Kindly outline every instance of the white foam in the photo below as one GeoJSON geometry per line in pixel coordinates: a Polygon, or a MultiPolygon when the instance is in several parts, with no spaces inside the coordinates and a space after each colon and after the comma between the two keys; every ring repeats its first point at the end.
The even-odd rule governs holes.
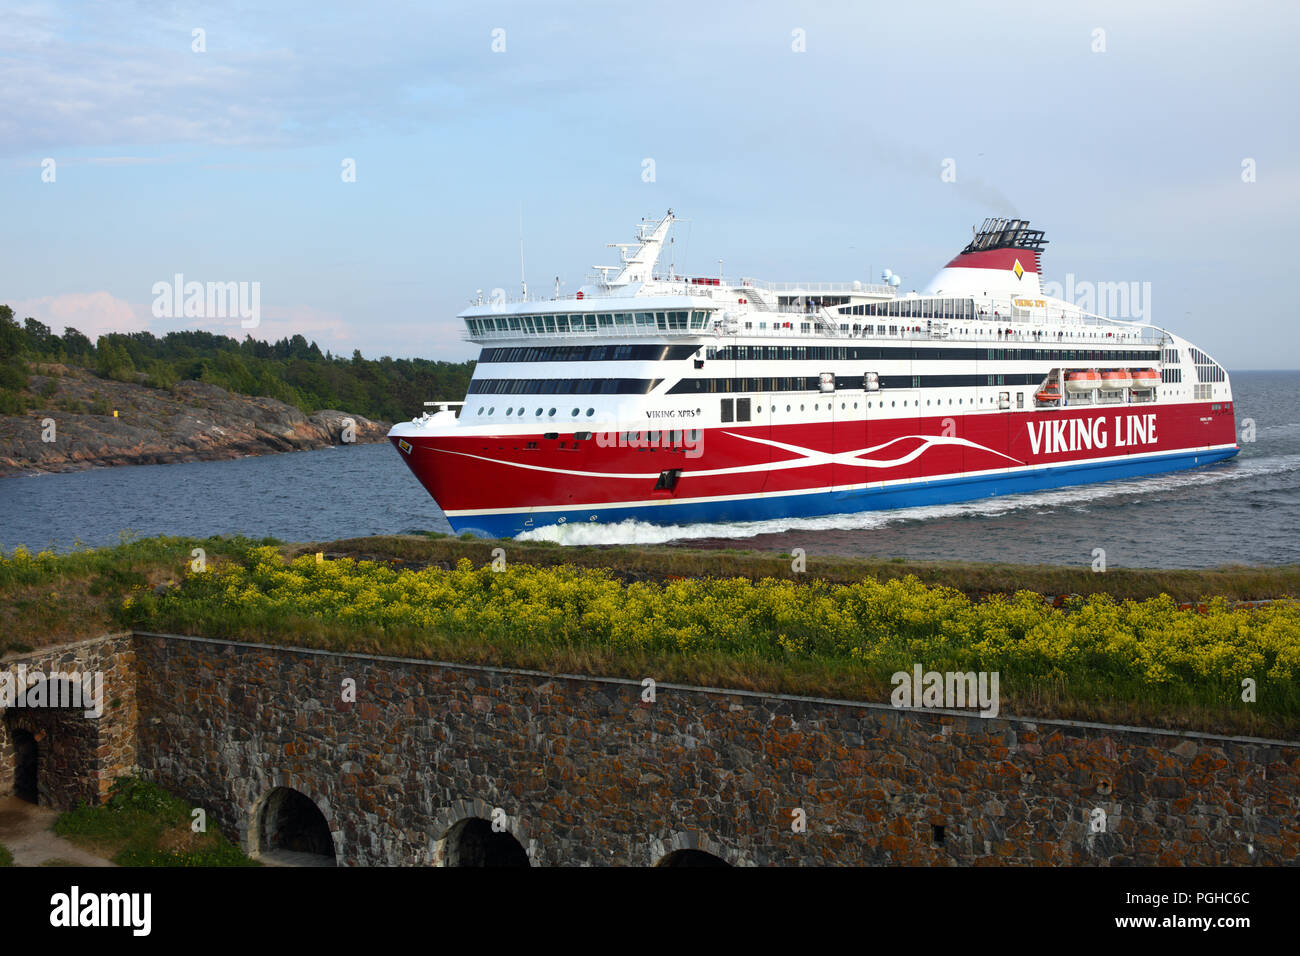
{"type": "Polygon", "coordinates": [[[521,541],[550,541],[565,545],[606,545],[655,544],[705,538],[739,539],[791,531],[870,530],[902,522],[968,517],[975,518],[998,517],[1014,511],[1038,509],[1046,513],[1061,506],[1079,512],[1098,502],[1129,497],[1142,498],[1225,482],[1256,478],[1265,474],[1300,470],[1300,455],[1238,459],[1227,467],[1173,472],[1141,478],[1067,487],[1050,491],[1023,493],[980,499],[968,502],[813,517],[790,517],[751,522],[706,523],[683,525],[657,525],[630,519],[614,524],[578,523],[545,526],[516,536],[521,541]]]}

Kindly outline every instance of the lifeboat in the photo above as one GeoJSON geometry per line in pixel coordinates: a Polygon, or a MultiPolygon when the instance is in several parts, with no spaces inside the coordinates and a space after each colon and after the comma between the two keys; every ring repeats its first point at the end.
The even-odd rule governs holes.
{"type": "Polygon", "coordinates": [[[1058,404],[1061,398],[1058,384],[1054,381],[1046,384],[1035,393],[1035,400],[1041,404],[1058,404]]]}
{"type": "Polygon", "coordinates": [[[1117,370],[1106,370],[1101,373],[1102,383],[1102,387],[1109,390],[1119,390],[1129,388],[1133,386],[1133,378],[1128,370],[1121,369],[1117,370]]]}
{"type": "Polygon", "coordinates": [[[1160,376],[1158,372],[1153,369],[1149,369],[1132,370],[1132,375],[1133,387],[1137,388],[1148,389],[1153,388],[1160,383],[1160,376]]]}
{"type": "Polygon", "coordinates": [[[1067,375],[1066,386],[1067,390],[1074,392],[1086,392],[1091,391],[1099,387],[1102,381],[1100,373],[1095,370],[1072,371],[1067,375]]]}

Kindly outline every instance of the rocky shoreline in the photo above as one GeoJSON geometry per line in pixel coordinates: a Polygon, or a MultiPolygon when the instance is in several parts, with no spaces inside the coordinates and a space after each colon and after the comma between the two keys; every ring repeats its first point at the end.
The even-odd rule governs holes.
{"type": "Polygon", "coordinates": [[[95,467],[235,459],[248,456],[315,449],[348,442],[371,443],[383,441],[390,424],[328,408],[306,416],[299,409],[273,398],[242,396],[205,383],[185,381],[167,390],[102,379],[84,370],[50,364],[30,376],[29,390],[36,398],[25,414],[0,417],[0,477],[37,473],[76,471],[95,467]]]}

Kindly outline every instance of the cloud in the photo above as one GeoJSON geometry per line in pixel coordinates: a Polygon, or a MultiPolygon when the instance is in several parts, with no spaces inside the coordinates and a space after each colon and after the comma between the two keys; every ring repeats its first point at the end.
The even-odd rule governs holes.
{"type": "Polygon", "coordinates": [[[93,341],[100,335],[115,332],[147,331],[149,327],[147,307],[136,306],[105,291],[87,293],[69,293],[14,302],[12,307],[17,318],[33,317],[50,327],[55,334],[62,334],[66,327],[75,328],[93,341]]]}
{"type": "Polygon", "coordinates": [[[340,350],[340,346],[358,347],[355,332],[340,315],[310,306],[298,305],[294,306],[262,306],[259,325],[251,329],[243,328],[239,317],[189,320],[189,324],[167,319],[167,331],[183,328],[198,328],[242,340],[247,335],[270,342],[300,334],[309,341],[315,341],[324,349],[340,350]]]}
{"type": "Polygon", "coordinates": [[[269,342],[300,335],[325,349],[360,348],[356,333],[340,315],[307,305],[262,306],[259,326],[249,329],[242,328],[240,316],[188,319],[156,318],[151,314],[152,303],[133,304],[106,291],[87,293],[70,293],[13,302],[12,306],[18,320],[31,316],[61,335],[66,327],[75,328],[93,340],[110,333],[149,332],[160,337],[171,331],[202,330],[242,340],[246,335],[269,342]]]}

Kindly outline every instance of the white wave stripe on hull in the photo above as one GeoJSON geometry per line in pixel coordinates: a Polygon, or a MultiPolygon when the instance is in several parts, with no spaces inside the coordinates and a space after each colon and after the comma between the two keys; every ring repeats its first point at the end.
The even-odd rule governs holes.
{"type": "MultiPolygon", "coordinates": [[[[869,448],[835,453],[824,452],[776,441],[726,432],[730,436],[775,447],[798,454],[800,458],[724,468],[691,471],[683,469],[681,477],[711,477],[837,464],[873,468],[888,468],[910,463],[930,448],[943,445],[957,445],[985,451],[1019,464],[1024,462],[968,440],[950,436],[905,435],[869,448]],[[858,457],[909,439],[920,439],[924,443],[902,457],[890,459],[863,459],[858,457]]],[[[634,473],[617,473],[567,469],[509,461],[465,452],[435,449],[442,452],[515,468],[579,477],[618,479],[657,479],[660,472],[634,473]]]]}
{"type": "MultiPolygon", "coordinates": [[[[757,499],[766,499],[917,485],[958,479],[1016,475],[1086,464],[1102,464],[1190,454],[1209,453],[1235,448],[1234,442],[1217,445],[1093,458],[1064,462],[933,475],[922,478],[909,478],[744,494],[657,499],[638,499],[604,502],[574,502],[569,504],[479,509],[444,509],[444,514],[453,517],[464,517],[514,514],[643,507],[650,508],[677,505],[757,499]]],[[[657,472],[647,477],[657,477],[657,472]]]]}
{"type": "MultiPolygon", "coordinates": [[[[835,464],[882,468],[910,463],[930,448],[943,445],[957,445],[985,451],[1021,465],[1022,461],[966,439],[950,436],[904,435],[865,449],[835,453],[825,453],[773,440],[727,432],[726,434],[749,441],[768,445],[805,456],[807,461],[769,463],[774,467],[804,467],[808,465],[835,464]],[[923,444],[904,456],[894,459],[862,459],[858,456],[881,450],[899,442],[911,439],[921,440],[923,444]]],[[[772,470],[756,466],[747,468],[687,473],[682,474],[713,475],[743,471],[772,470]]]]}

